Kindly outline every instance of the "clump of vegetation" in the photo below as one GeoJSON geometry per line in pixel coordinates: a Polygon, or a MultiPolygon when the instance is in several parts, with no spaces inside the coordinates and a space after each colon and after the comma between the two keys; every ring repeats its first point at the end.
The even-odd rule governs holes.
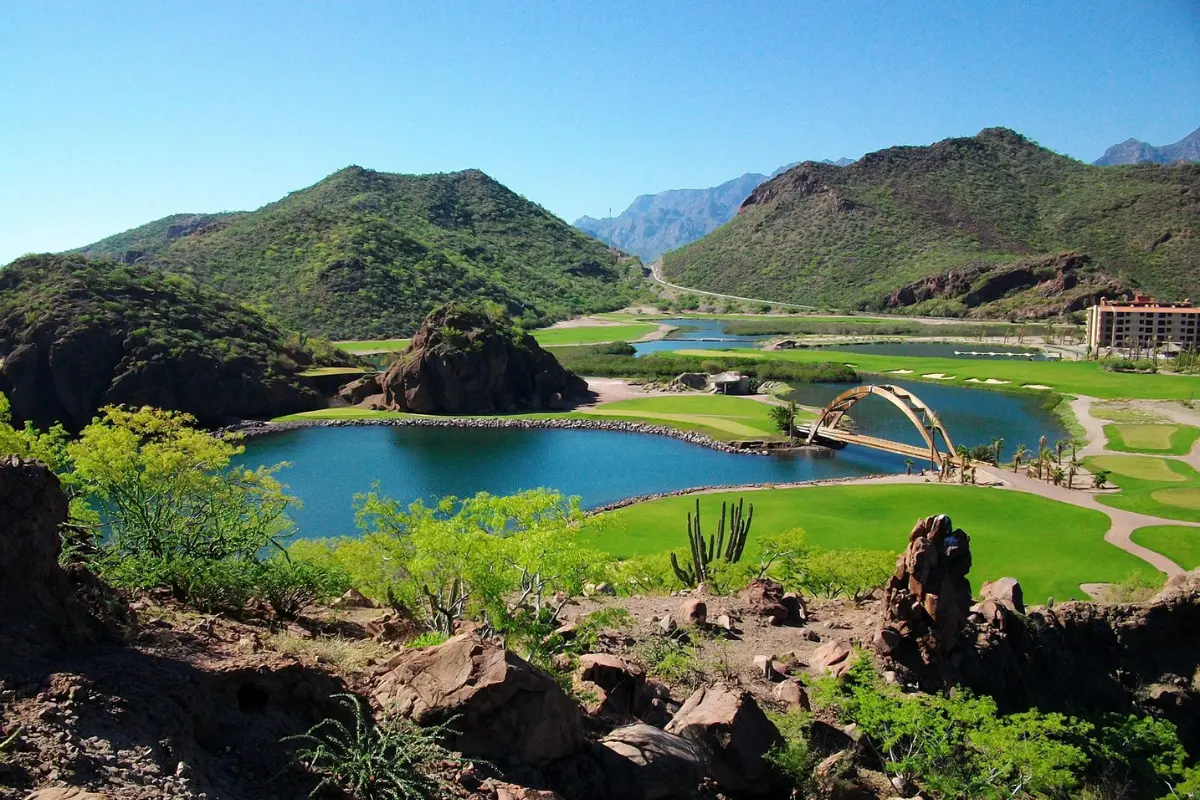
{"type": "Polygon", "coordinates": [[[831,550],[809,547],[804,530],[798,528],[780,533],[763,536],[759,543],[757,577],[769,576],[790,590],[830,599],[843,597],[860,603],[886,582],[895,569],[897,554],[889,551],[862,549],[845,549],[831,550]]]}
{"type": "Polygon", "coordinates": [[[447,783],[438,772],[448,765],[463,763],[463,759],[442,744],[450,732],[445,726],[422,726],[400,717],[386,718],[377,723],[371,720],[358,698],[352,695],[337,695],[352,720],[349,726],[335,717],[324,720],[303,734],[283,739],[299,743],[296,759],[321,779],[311,796],[327,788],[333,788],[356,800],[431,800],[442,796],[447,783]]]}

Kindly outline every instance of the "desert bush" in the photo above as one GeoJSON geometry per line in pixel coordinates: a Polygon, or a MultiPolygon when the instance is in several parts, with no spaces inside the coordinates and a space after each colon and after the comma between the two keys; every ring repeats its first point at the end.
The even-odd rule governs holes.
{"type": "Polygon", "coordinates": [[[809,740],[813,718],[811,713],[798,709],[793,709],[784,713],[768,712],[769,717],[779,731],[783,739],[783,744],[774,746],[766,755],[767,762],[773,765],[786,780],[795,796],[804,797],[813,796],[814,780],[813,772],[818,762],[818,758],[810,746],[809,740]]]}
{"type": "Polygon", "coordinates": [[[350,587],[349,576],[341,568],[302,561],[294,561],[280,554],[260,564],[254,587],[254,595],[269,604],[279,617],[294,618],[306,606],[320,599],[339,595],[350,587]]]}
{"type": "Polygon", "coordinates": [[[437,772],[446,766],[463,763],[462,758],[445,747],[442,743],[449,730],[442,726],[422,727],[402,717],[386,718],[375,724],[354,695],[339,695],[339,700],[353,719],[350,726],[335,718],[323,720],[304,734],[284,739],[301,744],[295,756],[306,768],[322,778],[313,795],[326,787],[338,790],[357,800],[431,800],[442,796],[445,783],[437,772]]]}

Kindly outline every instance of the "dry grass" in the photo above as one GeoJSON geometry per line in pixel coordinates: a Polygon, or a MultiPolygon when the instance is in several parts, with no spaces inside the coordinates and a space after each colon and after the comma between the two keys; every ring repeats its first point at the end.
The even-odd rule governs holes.
{"type": "Polygon", "coordinates": [[[373,664],[385,660],[395,653],[385,645],[372,639],[353,640],[336,637],[305,638],[286,631],[267,635],[263,641],[263,646],[283,655],[290,656],[302,661],[313,661],[330,666],[341,672],[348,673],[361,672],[373,664]]]}

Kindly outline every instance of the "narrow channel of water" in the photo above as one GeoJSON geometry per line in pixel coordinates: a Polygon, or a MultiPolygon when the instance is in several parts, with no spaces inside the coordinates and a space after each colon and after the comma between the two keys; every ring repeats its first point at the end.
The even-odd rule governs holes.
{"type": "Polygon", "coordinates": [[[278,476],[304,504],[292,514],[305,538],[355,533],[352,505],[354,494],[369,491],[376,480],[382,492],[406,503],[422,498],[431,501],[447,496],[467,496],[483,490],[500,495],[543,486],[581,497],[585,507],[594,507],[634,496],[709,485],[792,482],[904,471],[904,458],[855,446],[842,451],[811,451],[766,457],[725,453],[661,436],[592,430],[411,428],[373,426],[302,429],[246,440],[246,453],[237,461],[246,467],[291,462],[278,476]]]}
{"type": "Polygon", "coordinates": [[[753,346],[756,342],[767,337],[730,334],[725,331],[726,320],[678,318],[658,320],[659,324],[665,324],[678,328],[665,339],[634,344],[638,357],[653,353],[683,349],[722,349],[753,346]]]}

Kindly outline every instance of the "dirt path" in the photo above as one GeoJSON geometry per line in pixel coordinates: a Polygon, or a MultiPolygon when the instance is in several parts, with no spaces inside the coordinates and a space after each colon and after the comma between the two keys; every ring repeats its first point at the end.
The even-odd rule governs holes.
{"type": "Polygon", "coordinates": [[[664,286],[693,294],[763,304],[782,307],[809,310],[817,310],[815,306],[787,303],[757,298],[750,298],[699,290],[670,283],[660,276],[662,264],[660,259],[651,265],[651,276],[654,281],[664,286]]]}

